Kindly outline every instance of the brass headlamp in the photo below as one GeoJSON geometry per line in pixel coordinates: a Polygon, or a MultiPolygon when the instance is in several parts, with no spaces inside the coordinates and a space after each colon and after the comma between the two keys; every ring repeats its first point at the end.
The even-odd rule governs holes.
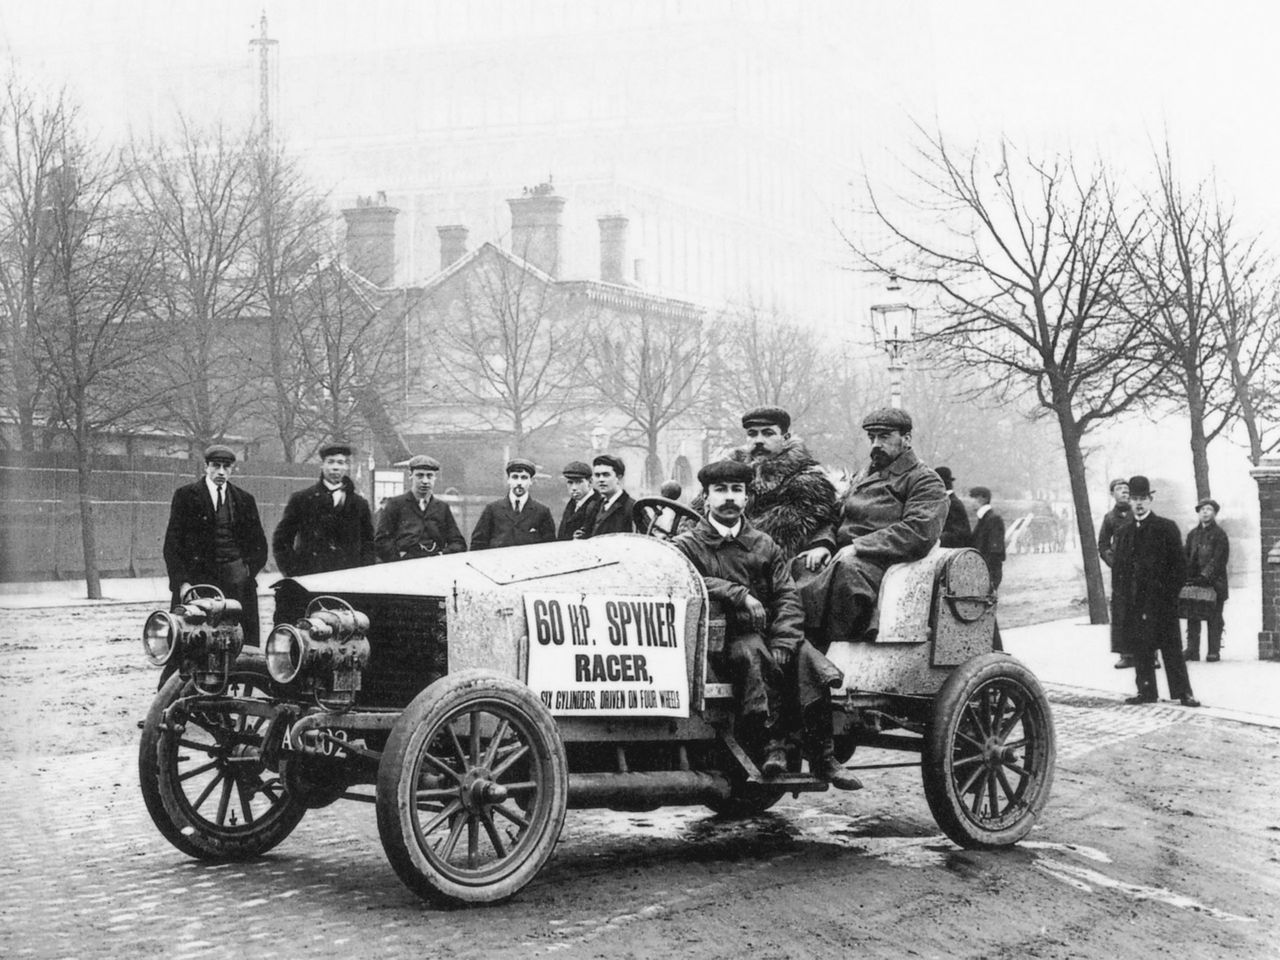
{"type": "Polygon", "coordinates": [[[367,637],[369,618],[337,597],[325,596],[316,598],[308,606],[306,616],[295,624],[279,624],[271,632],[264,647],[267,667],[273,679],[283,685],[294,684],[314,694],[318,703],[328,709],[345,709],[351,705],[360,686],[361,676],[369,661],[370,647],[367,637]]]}
{"type": "Polygon", "coordinates": [[[190,588],[183,596],[180,604],[168,611],[158,610],[148,616],[143,626],[142,639],[146,656],[153,665],[163,667],[174,661],[183,676],[192,678],[202,693],[217,693],[224,689],[230,669],[243,647],[244,635],[240,621],[244,611],[239,601],[227,599],[216,586],[202,584],[190,588]]]}

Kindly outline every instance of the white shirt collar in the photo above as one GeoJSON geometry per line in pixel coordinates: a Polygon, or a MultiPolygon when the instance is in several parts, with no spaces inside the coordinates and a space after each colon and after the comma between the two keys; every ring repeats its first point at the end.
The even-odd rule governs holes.
{"type": "MultiPolygon", "coordinates": [[[[205,479],[206,487],[210,495],[211,500],[216,507],[218,500],[218,485],[207,477],[205,479]]],[[[224,501],[230,494],[226,492],[230,483],[223,485],[224,495],[224,501]]]]}
{"type": "Polygon", "coordinates": [[[985,514],[991,510],[991,505],[989,504],[983,504],[976,509],[976,516],[981,519],[985,514]]]}
{"type": "Polygon", "coordinates": [[[621,486],[614,495],[606,499],[603,499],[602,510],[606,510],[612,507],[613,504],[620,498],[624,491],[621,486]]]}
{"type": "Polygon", "coordinates": [[[708,514],[707,518],[712,527],[717,530],[724,539],[735,539],[741,531],[742,527],[742,522],[741,517],[733,527],[727,527],[720,523],[708,514]]]}
{"type": "Polygon", "coordinates": [[[514,511],[519,512],[521,509],[523,504],[527,499],[527,497],[517,497],[510,494],[508,498],[511,506],[514,511]]]}

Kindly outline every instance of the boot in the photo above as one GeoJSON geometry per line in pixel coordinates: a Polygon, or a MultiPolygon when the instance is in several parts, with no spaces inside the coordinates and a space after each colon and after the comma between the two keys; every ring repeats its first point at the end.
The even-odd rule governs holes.
{"type": "Polygon", "coordinates": [[[787,756],[785,745],[780,741],[774,740],[769,743],[764,761],[761,766],[761,773],[767,780],[784,775],[787,771],[787,756]]]}
{"type": "Polygon", "coordinates": [[[850,791],[862,789],[863,785],[861,781],[846,770],[835,758],[833,740],[827,739],[816,756],[809,758],[810,773],[814,778],[827,782],[837,789],[850,791]]]}

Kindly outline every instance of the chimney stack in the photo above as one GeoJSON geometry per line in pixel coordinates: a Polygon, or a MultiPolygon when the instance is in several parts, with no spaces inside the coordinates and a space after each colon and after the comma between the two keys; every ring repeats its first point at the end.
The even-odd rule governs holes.
{"type": "Polygon", "coordinates": [[[366,279],[380,287],[388,287],[393,283],[395,271],[395,226],[398,209],[387,205],[385,193],[380,192],[373,198],[358,196],[355,207],[342,210],[346,226],[346,253],[349,266],[366,279]]]}
{"type": "Polygon", "coordinates": [[[437,231],[440,242],[440,265],[442,270],[446,269],[466,254],[466,244],[469,232],[467,227],[462,225],[446,225],[437,227],[437,231]]]}
{"type": "Polygon", "coordinates": [[[512,216],[511,240],[513,253],[554,277],[558,275],[560,250],[561,214],[566,200],[555,194],[553,185],[549,181],[530,189],[526,188],[523,196],[507,200],[512,216]]]}
{"type": "Polygon", "coordinates": [[[628,218],[620,214],[612,214],[599,217],[598,221],[600,233],[601,281],[620,284],[625,282],[626,241],[627,237],[628,218]]]}

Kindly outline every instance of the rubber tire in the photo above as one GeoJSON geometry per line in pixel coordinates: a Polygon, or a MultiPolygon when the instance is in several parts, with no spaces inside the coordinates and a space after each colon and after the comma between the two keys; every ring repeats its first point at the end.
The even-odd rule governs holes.
{"type": "Polygon", "coordinates": [[[785,794],[785,790],[779,788],[755,787],[748,792],[746,783],[734,784],[734,791],[727,800],[710,802],[705,804],[719,816],[730,819],[744,819],[763,814],[780,801],[785,794]]]}
{"type": "MultiPolygon", "coordinates": [[[[146,808],[159,831],[176,848],[189,856],[208,861],[238,861],[256,858],[282,842],[300,822],[307,808],[290,796],[282,781],[280,798],[269,806],[266,815],[258,817],[253,824],[221,825],[198,814],[183,789],[177,751],[192,749],[180,745],[163,725],[164,713],[177,699],[194,694],[194,687],[175,673],[165,683],[155,697],[144,723],[139,749],[139,781],[146,808]]],[[[269,677],[262,663],[242,662],[230,673],[230,683],[248,684],[259,691],[271,689],[269,677]]],[[[195,719],[188,719],[188,726],[196,723],[195,719]]]]}
{"type": "MultiPolygon", "coordinates": [[[[1047,801],[1052,784],[1056,754],[1055,732],[1048,701],[1038,680],[1022,663],[1005,654],[992,652],[973,657],[956,668],[948,678],[934,701],[932,719],[926,731],[922,762],[923,784],[928,804],[939,826],[950,839],[964,848],[991,849],[1015,844],[1029,833],[1047,801]],[[957,758],[957,730],[967,713],[966,706],[986,688],[1015,693],[1026,705],[1026,714],[1020,725],[1028,742],[1021,755],[1026,777],[1015,785],[1010,799],[990,772],[987,777],[1003,797],[995,818],[975,814],[961,794],[954,763],[957,758]]],[[[1009,770],[1007,761],[996,766],[1019,777],[1015,771],[1009,770]]],[[[961,754],[967,750],[963,741],[959,746],[961,754]]],[[[969,778],[967,770],[958,775],[969,778]]]]}
{"type": "MultiPolygon", "coordinates": [[[[425,900],[446,907],[493,903],[512,897],[536,877],[555,849],[567,810],[568,772],[564,747],[552,713],[526,685],[510,677],[484,670],[470,670],[448,675],[427,687],[409,704],[392,729],[378,769],[376,807],[379,832],[387,858],[404,884],[425,900]],[[468,869],[433,863],[434,852],[428,854],[429,838],[421,837],[413,800],[422,755],[448,723],[474,710],[489,710],[511,723],[529,749],[528,774],[538,785],[532,800],[518,806],[530,824],[514,840],[506,856],[468,876],[468,869]]],[[[480,819],[469,815],[468,822],[480,819]]]]}

